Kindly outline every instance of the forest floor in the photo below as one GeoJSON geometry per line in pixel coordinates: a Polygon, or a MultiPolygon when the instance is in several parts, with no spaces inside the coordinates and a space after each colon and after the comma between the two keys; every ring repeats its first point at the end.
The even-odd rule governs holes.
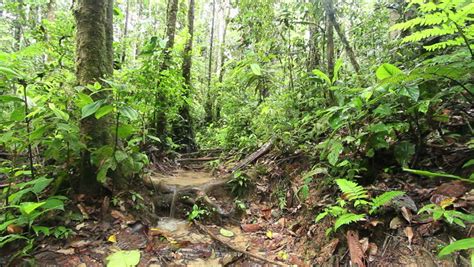
{"type": "MultiPolygon", "coordinates": [[[[458,205],[472,206],[474,199],[474,191],[461,182],[443,182],[439,181],[415,182],[411,176],[381,178],[369,187],[370,192],[381,192],[395,188],[408,192],[407,196],[385,210],[384,215],[358,224],[349,231],[326,236],[325,231],[334,223],[330,218],[315,224],[314,217],[322,207],[334,201],[337,191],[322,179],[312,185],[313,191],[305,202],[298,202],[293,196],[299,185],[296,173],[303,168],[304,159],[296,156],[280,160],[270,154],[258,160],[270,170],[265,176],[253,176],[251,192],[243,200],[246,210],[235,210],[233,197],[227,185],[230,177],[223,168],[213,173],[204,170],[206,160],[192,160],[184,165],[157,169],[142,182],[138,182],[129,190],[118,193],[111,199],[107,197],[96,199],[77,194],[70,208],[70,218],[65,225],[76,233],[65,240],[47,238],[39,241],[39,245],[33,255],[37,266],[104,266],[108,256],[117,251],[140,250],[140,266],[310,266],[316,264],[322,266],[349,266],[349,261],[357,257],[350,248],[350,242],[356,242],[365,263],[370,266],[469,266],[468,260],[459,255],[439,260],[436,255],[440,245],[446,245],[451,237],[473,236],[472,226],[467,229],[443,226],[440,222],[420,219],[416,212],[417,207],[428,201],[435,202],[448,198],[458,198],[458,205]],[[281,175],[293,173],[295,178],[290,181],[284,196],[287,206],[281,210],[275,198],[281,175]],[[193,206],[198,203],[214,210],[212,215],[199,221],[190,222],[188,218],[193,206]],[[81,220],[75,218],[73,210],[80,214],[81,220]]],[[[25,259],[13,265],[24,263],[25,259]]]]}

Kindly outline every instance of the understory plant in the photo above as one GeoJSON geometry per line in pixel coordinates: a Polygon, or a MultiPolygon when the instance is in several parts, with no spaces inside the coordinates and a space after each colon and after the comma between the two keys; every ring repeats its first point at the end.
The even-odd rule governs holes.
{"type": "MultiPolygon", "coordinates": [[[[54,179],[44,177],[40,177],[35,179],[20,183],[11,182],[7,187],[2,190],[1,197],[6,201],[0,204],[0,249],[9,243],[23,241],[22,249],[15,255],[10,258],[12,259],[21,254],[27,254],[33,249],[35,238],[41,235],[46,236],[52,235],[58,238],[65,238],[72,232],[63,226],[47,226],[47,221],[51,218],[53,214],[64,211],[64,203],[67,199],[66,197],[57,195],[44,197],[47,188],[54,179]]],[[[8,168],[1,168],[0,173],[8,173],[8,168]]],[[[16,171],[17,174],[25,175],[25,171],[16,171]]]]}
{"type": "Polygon", "coordinates": [[[328,235],[333,231],[338,230],[341,226],[364,220],[369,216],[378,212],[380,208],[388,203],[395,198],[406,194],[402,191],[388,191],[376,197],[370,197],[367,190],[355,182],[344,179],[336,179],[335,181],[342,194],[336,201],[337,205],[332,205],[327,207],[315,217],[315,222],[318,222],[327,216],[331,216],[335,218],[334,227],[326,229],[326,234],[328,235]]]}

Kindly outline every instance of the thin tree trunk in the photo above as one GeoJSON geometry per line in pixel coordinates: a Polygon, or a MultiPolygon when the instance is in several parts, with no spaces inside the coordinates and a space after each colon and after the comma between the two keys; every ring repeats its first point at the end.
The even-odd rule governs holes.
{"type": "Polygon", "coordinates": [[[47,5],[47,17],[48,21],[54,21],[55,19],[55,18],[56,0],[50,0],[47,5]]]}
{"type": "Polygon", "coordinates": [[[327,55],[327,70],[329,78],[332,79],[334,75],[334,43],[333,24],[331,18],[330,20],[329,11],[328,13],[329,7],[328,7],[332,2],[332,0],[326,0],[325,2],[326,16],[326,33],[327,51],[326,49],[327,55]]]}
{"type": "Polygon", "coordinates": [[[222,42],[220,45],[220,60],[218,80],[221,84],[222,83],[225,70],[224,68],[225,62],[225,53],[226,37],[229,20],[229,16],[230,8],[227,8],[224,17],[224,25],[222,37],[222,42]]]}
{"type": "Polygon", "coordinates": [[[318,32],[317,25],[310,24],[309,29],[309,38],[308,50],[307,67],[307,71],[310,72],[315,69],[319,67],[320,61],[320,57],[317,45],[316,39],[318,32]]]}
{"type": "Polygon", "coordinates": [[[128,34],[129,14],[130,4],[130,0],[126,0],[126,8],[125,15],[124,30],[122,38],[122,51],[121,58],[120,60],[122,65],[124,64],[126,56],[126,47],[127,43],[126,39],[128,34]]]}
{"type": "Polygon", "coordinates": [[[189,4],[187,17],[188,21],[188,31],[189,37],[187,40],[184,50],[184,56],[183,60],[182,71],[183,77],[187,86],[191,88],[191,79],[192,57],[192,52],[194,32],[194,4],[195,6],[194,0],[189,0],[189,4]]]}
{"type": "Polygon", "coordinates": [[[208,67],[207,88],[207,94],[205,106],[205,111],[206,115],[205,118],[205,122],[208,123],[212,122],[213,118],[213,100],[211,94],[211,88],[212,68],[213,50],[214,40],[214,36],[215,14],[215,8],[216,4],[215,0],[213,0],[212,5],[212,16],[210,32],[209,48],[208,63],[208,67]]]}
{"type": "Polygon", "coordinates": [[[347,54],[355,71],[358,73],[360,72],[360,67],[355,57],[355,56],[354,52],[347,39],[339,24],[337,22],[335,16],[335,12],[332,0],[327,0],[327,14],[342,43],[347,54]]]}
{"type": "MultiPolygon", "coordinates": [[[[77,32],[76,37],[76,76],[78,84],[84,86],[96,82],[101,82],[101,78],[107,77],[113,75],[112,44],[112,10],[113,4],[112,0],[78,0],[76,8],[74,12],[77,32]]],[[[98,194],[101,188],[96,178],[98,170],[91,162],[91,151],[113,142],[108,128],[109,124],[109,120],[106,116],[98,120],[93,115],[81,120],[81,133],[83,141],[87,145],[87,150],[83,152],[81,161],[79,192],[94,194],[98,194]]],[[[103,99],[106,95],[107,90],[101,93],[92,95],[94,100],[103,99]]]]}

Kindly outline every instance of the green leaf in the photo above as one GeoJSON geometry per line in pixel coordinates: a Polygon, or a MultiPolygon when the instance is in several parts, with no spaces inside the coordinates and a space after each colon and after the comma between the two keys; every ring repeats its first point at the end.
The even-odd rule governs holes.
{"type": "Polygon", "coordinates": [[[92,103],[86,105],[81,109],[82,113],[82,115],[81,119],[83,119],[93,114],[100,108],[103,103],[103,100],[99,100],[92,103]]]}
{"type": "Polygon", "coordinates": [[[403,141],[395,145],[394,150],[394,155],[396,160],[403,166],[407,166],[409,162],[415,153],[415,145],[407,141],[403,141]]]}
{"type": "Polygon", "coordinates": [[[400,69],[393,65],[388,63],[383,63],[376,71],[376,75],[379,80],[383,80],[400,74],[403,73],[400,69]]]}
{"type": "Polygon", "coordinates": [[[223,228],[220,229],[220,233],[222,236],[229,237],[233,237],[234,235],[235,234],[231,231],[227,230],[223,228]]]}
{"type": "Polygon", "coordinates": [[[470,160],[463,165],[462,168],[466,168],[474,165],[474,159],[472,159],[470,160]]]}
{"type": "Polygon", "coordinates": [[[124,160],[129,157],[128,156],[126,152],[125,154],[125,152],[121,150],[117,150],[116,152],[115,150],[115,158],[117,162],[120,162],[124,160]]]}
{"type": "Polygon", "coordinates": [[[57,108],[56,107],[53,103],[49,103],[49,107],[51,110],[56,116],[57,117],[66,121],[70,120],[69,119],[69,115],[63,111],[57,108]]]}
{"type": "Polygon", "coordinates": [[[341,191],[346,195],[347,199],[351,201],[361,199],[367,199],[368,195],[367,190],[366,190],[361,186],[354,182],[344,179],[336,179],[335,181],[341,191]]]}
{"type": "Polygon", "coordinates": [[[474,181],[472,180],[466,179],[459,176],[449,174],[438,172],[433,172],[421,170],[416,170],[407,168],[403,168],[403,170],[414,174],[428,177],[432,178],[441,177],[447,178],[456,179],[472,183],[474,183],[474,181]]]}
{"type": "Polygon", "coordinates": [[[257,76],[262,76],[262,74],[260,66],[257,64],[250,64],[250,67],[253,74],[257,76]]]}
{"type": "Polygon", "coordinates": [[[96,120],[97,119],[99,119],[113,111],[114,107],[111,105],[107,105],[100,107],[95,113],[96,120]]]}
{"type": "Polygon", "coordinates": [[[37,209],[45,204],[47,202],[22,202],[20,205],[20,209],[22,212],[23,213],[28,215],[30,214],[37,209]]]}
{"type": "Polygon", "coordinates": [[[19,72],[18,71],[11,68],[4,67],[0,66],[0,73],[8,77],[9,78],[19,78],[24,77],[24,74],[19,72]]]}
{"type": "Polygon", "coordinates": [[[128,137],[132,134],[134,133],[135,129],[132,125],[128,124],[121,124],[118,129],[118,136],[123,139],[128,137]]]}
{"type": "Polygon", "coordinates": [[[339,141],[333,141],[331,145],[330,151],[327,157],[330,164],[334,166],[335,166],[339,158],[339,155],[342,153],[343,149],[343,144],[339,141]]]}
{"type": "Polygon", "coordinates": [[[332,82],[333,83],[338,80],[340,70],[343,65],[343,63],[342,58],[341,60],[340,58],[336,60],[334,67],[334,72],[333,72],[334,74],[332,82]]]}
{"type": "Polygon", "coordinates": [[[33,225],[32,228],[36,235],[39,236],[40,233],[42,233],[46,236],[49,236],[50,235],[50,231],[49,227],[33,225]]]}
{"type": "Polygon", "coordinates": [[[141,255],[139,250],[132,250],[130,251],[118,251],[110,255],[106,258],[107,263],[107,267],[132,267],[137,266],[140,261],[141,255]]]}
{"type": "Polygon", "coordinates": [[[88,95],[80,92],[76,94],[78,98],[77,97],[76,102],[75,100],[77,107],[81,109],[85,106],[94,102],[91,96],[88,95]]]}
{"type": "Polygon", "coordinates": [[[1,95],[0,98],[0,103],[17,102],[24,102],[24,100],[20,98],[15,96],[5,95],[1,95]]]}
{"type": "Polygon", "coordinates": [[[26,116],[25,112],[25,108],[23,107],[17,107],[10,115],[10,120],[15,121],[22,121],[24,120],[26,116]]]}
{"type": "Polygon", "coordinates": [[[313,69],[315,70],[312,70],[312,73],[317,76],[321,78],[322,80],[326,81],[328,85],[331,85],[332,83],[329,77],[323,72],[317,69],[313,69]]]}
{"type": "Polygon", "coordinates": [[[134,109],[128,106],[124,106],[119,109],[120,114],[128,118],[132,121],[136,120],[137,119],[139,115],[138,112],[134,109]]]}
{"type": "Polygon", "coordinates": [[[474,248],[474,238],[465,238],[467,239],[463,239],[456,241],[445,247],[439,252],[438,256],[441,257],[448,255],[456,251],[470,249],[474,248]]]}

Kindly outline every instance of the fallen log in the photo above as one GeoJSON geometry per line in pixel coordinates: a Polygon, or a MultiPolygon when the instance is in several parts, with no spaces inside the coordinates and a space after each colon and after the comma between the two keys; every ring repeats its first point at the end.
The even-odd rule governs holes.
{"type": "Polygon", "coordinates": [[[238,163],[237,165],[230,169],[230,173],[232,173],[244,167],[253,162],[265,154],[269,152],[273,144],[274,140],[275,139],[272,139],[266,143],[256,151],[245,158],[238,163]]]}
{"type": "Polygon", "coordinates": [[[271,264],[279,266],[287,266],[287,265],[280,262],[277,262],[269,259],[263,256],[247,251],[246,250],[233,245],[228,242],[220,238],[210,230],[206,227],[197,221],[195,219],[193,222],[201,231],[206,233],[207,234],[213,239],[219,242],[230,249],[235,251],[246,255],[251,258],[252,258],[271,264]]]}

